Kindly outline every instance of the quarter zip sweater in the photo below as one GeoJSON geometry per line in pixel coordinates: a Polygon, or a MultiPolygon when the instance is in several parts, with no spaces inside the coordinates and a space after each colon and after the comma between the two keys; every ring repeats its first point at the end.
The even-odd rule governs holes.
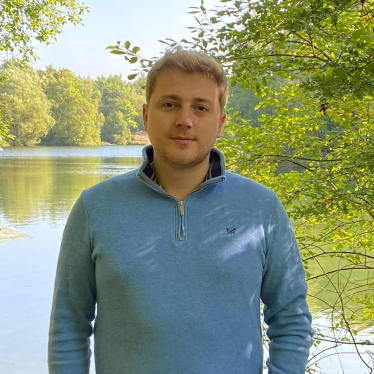
{"type": "Polygon", "coordinates": [[[140,168],[107,180],[84,191],[75,204],[70,214],[64,231],[57,268],[49,337],[49,374],[88,374],[91,353],[89,339],[94,332],[96,373],[102,374],[262,374],[263,360],[260,307],[260,299],[264,304],[264,319],[268,327],[267,334],[270,340],[267,364],[270,374],[303,374],[312,340],[311,317],[305,299],[307,290],[304,271],[295,239],[287,214],[275,194],[270,190],[247,178],[225,171],[223,155],[214,148],[211,154],[219,171],[184,199],[183,210],[177,199],[171,196],[149,177],[147,172],[153,153],[152,146],[143,148],[143,163],[140,168]],[[91,324],[95,318],[94,331],[91,324]]]}

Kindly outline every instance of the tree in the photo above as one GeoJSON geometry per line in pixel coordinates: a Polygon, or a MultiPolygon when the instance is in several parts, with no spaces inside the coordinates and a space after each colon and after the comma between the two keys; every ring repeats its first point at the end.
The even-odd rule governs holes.
{"type": "MultiPolygon", "coordinates": [[[[4,145],[8,145],[11,138],[9,134],[9,129],[10,123],[9,121],[5,121],[3,118],[2,112],[4,103],[3,104],[0,100],[0,146],[4,145]]],[[[3,83],[6,78],[5,76],[0,74],[0,85],[3,84],[3,83]]]]}
{"type": "Polygon", "coordinates": [[[81,78],[76,77],[74,73],[67,69],[54,70],[50,65],[45,73],[40,72],[44,77],[43,79],[45,92],[52,105],[51,113],[56,123],[43,140],[43,144],[54,145],[83,145],[92,146],[101,144],[100,137],[100,130],[104,120],[103,115],[99,113],[98,108],[100,97],[100,93],[94,85],[93,81],[89,79],[84,80],[81,78]]]}
{"type": "Polygon", "coordinates": [[[4,64],[1,73],[7,76],[7,80],[0,86],[0,101],[5,105],[2,113],[4,120],[10,123],[10,133],[11,137],[10,142],[11,145],[33,145],[38,143],[42,137],[46,135],[49,129],[53,126],[54,122],[50,114],[51,105],[48,100],[44,92],[38,74],[29,66],[22,65],[18,60],[11,60],[4,64]]]}
{"type": "Polygon", "coordinates": [[[143,104],[144,104],[146,100],[145,93],[146,80],[146,76],[145,74],[141,74],[136,80],[131,82],[133,88],[135,92],[135,99],[134,106],[137,112],[137,115],[135,119],[134,119],[137,124],[136,130],[144,130],[143,118],[142,113],[143,104]]]}
{"type": "Polygon", "coordinates": [[[43,0],[13,0],[0,2],[0,50],[4,55],[16,53],[25,61],[30,61],[30,59],[37,59],[32,43],[32,39],[36,39],[40,42],[48,44],[57,40],[56,35],[62,33],[62,26],[69,22],[75,25],[82,24],[82,15],[88,11],[88,7],[74,0],[51,0],[47,1],[43,0]]]}
{"type": "MultiPolygon", "coordinates": [[[[373,268],[374,230],[374,145],[373,141],[374,125],[374,40],[373,36],[374,0],[307,0],[220,0],[224,4],[208,13],[202,2],[200,7],[192,9],[191,13],[198,14],[196,27],[192,27],[193,39],[180,41],[187,47],[205,51],[221,60],[229,73],[233,86],[237,83],[252,88],[261,99],[260,108],[273,107],[273,113],[262,114],[259,126],[254,126],[236,115],[229,116],[225,138],[220,145],[227,157],[229,169],[250,177],[268,186],[277,192],[287,208],[289,214],[296,224],[296,231],[311,291],[316,280],[325,279],[335,294],[335,301],[331,305],[324,300],[319,300],[331,314],[331,336],[324,336],[317,330],[316,345],[323,340],[332,342],[332,347],[352,343],[371,374],[371,365],[359,354],[358,343],[374,345],[370,341],[360,342],[355,333],[355,321],[365,319],[373,324],[374,300],[370,272],[373,268]],[[327,270],[320,266],[319,260],[324,257],[338,260],[334,268],[327,270]],[[355,310],[348,310],[347,305],[353,298],[364,307],[363,313],[358,303],[355,310]],[[279,77],[287,81],[279,87],[274,83],[279,77]]],[[[130,63],[140,62],[141,68],[147,71],[155,59],[142,58],[138,53],[140,49],[127,43],[108,47],[112,53],[123,54],[130,63]]],[[[323,353],[314,353],[307,371],[311,372],[323,353]]],[[[177,42],[168,38],[164,43],[174,47],[177,42]]],[[[318,300],[318,294],[316,290],[311,296],[318,300]]]]}
{"type": "MultiPolygon", "coordinates": [[[[0,2],[0,61],[8,58],[9,55],[15,54],[25,62],[29,61],[37,58],[32,45],[32,40],[35,39],[43,43],[50,44],[52,40],[57,40],[56,35],[62,32],[62,26],[68,22],[75,24],[82,24],[82,16],[84,12],[88,11],[88,7],[74,0],[14,0],[10,1],[7,0],[0,2]]],[[[1,107],[0,108],[0,141],[8,141],[9,123],[2,120],[1,107]]],[[[6,76],[0,76],[0,86],[5,80],[6,76]]]]}
{"type": "Polygon", "coordinates": [[[139,115],[137,108],[141,96],[133,85],[124,81],[120,75],[115,75],[107,78],[102,76],[96,79],[96,85],[102,94],[102,97],[100,105],[100,112],[105,116],[105,121],[101,135],[102,140],[106,142],[120,144],[126,144],[130,142],[131,138],[130,132],[138,127],[136,120],[139,115]]]}
{"type": "Polygon", "coordinates": [[[254,109],[257,107],[261,100],[259,97],[256,97],[255,91],[250,88],[245,89],[241,83],[237,83],[236,85],[229,90],[228,95],[226,107],[232,109],[234,113],[244,119],[251,122],[251,125],[258,126],[259,124],[258,120],[261,118],[262,114],[268,114],[272,113],[272,107],[254,109]]]}

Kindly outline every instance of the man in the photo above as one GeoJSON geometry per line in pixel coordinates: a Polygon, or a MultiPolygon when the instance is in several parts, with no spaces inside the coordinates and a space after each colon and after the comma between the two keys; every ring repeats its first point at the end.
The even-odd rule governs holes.
{"type": "Polygon", "coordinates": [[[49,366],[51,374],[85,374],[89,372],[91,323],[94,319],[95,357],[97,374],[261,374],[263,361],[260,309],[260,298],[265,303],[264,318],[269,327],[267,333],[270,340],[269,374],[304,374],[309,350],[312,343],[311,317],[305,299],[307,291],[303,267],[289,220],[281,204],[273,192],[249,179],[225,171],[224,156],[212,146],[220,133],[225,119],[224,108],[227,91],[227,80],[222,68],[216,61],[204,54],[177,48],[166,53],[148,73],[146,90],[147,102],[143,109],[144,124],[152,145],[143,149],[143,165],[138,169],[105,181],[83,192],[74,206],[65,228],[58,265],[50,329],[49,366]]]}

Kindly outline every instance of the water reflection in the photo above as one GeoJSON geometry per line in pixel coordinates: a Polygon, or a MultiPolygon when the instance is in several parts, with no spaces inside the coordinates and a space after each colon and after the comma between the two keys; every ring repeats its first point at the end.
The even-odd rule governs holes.
{"type": "Polygon", "coordinates": [[[67,157],[74,158],[78,157],[83,158],[95,157],[112,158],[122,158],[141,157],[141,150],[143,146],[133,145],[128,146],[115,146],[83,147],[79,146],[49,147],[36,146],[34,147],[3,147],[3,152],[0,152],[0,158],[13,158],[11,157],[19,158],[34,157],[48,158],[67,157]]]}
{"type": "Polygon", "coordinates": [[[330,325],[334,325],[339,322],[343,315],[346,319],[351,321],[351,325],[355,330],[361,331],[373,326],[364,319],[363,306],[355,302],[352,295],[356,295],[363,298],[366,292],[371,292],[368,286],[373,280],[374,273],[372,264],[367,263],[368,267],[357,267],[352,271],[352,264],[349,260],[342,258],[326,256],[322,256],[315,260],[310,260],[308,264],[310,272],[315,276],[326,273],[331,275],[321,277],[308,281],[308,304],[313,312],[332,321],[330,325]]]}
{"type": "MultiPolygon", "coordinates": [[[[138,157],[79,157],[65,156],[68,154],[64,148],[64,157],[31,157],[30,150],[25,149],[26,157],[14,156],[0,158],[0,215],[10,223],[16,226],[23,226],[31,222],[43,220],[54,221],[66,218],[73,203],[81,192],[83,190],[106,179],[119,174],[124,173],[137,167],[141,164],[141,148],[138,147],[138,157]]],[[[39,154],[41,150],[37,149],[35,153],[39,154]]],[[[16,154],[20,154],[19,148],[16,154]]],[[[111,149],[115,147],[106,147],[111,149]]]]}

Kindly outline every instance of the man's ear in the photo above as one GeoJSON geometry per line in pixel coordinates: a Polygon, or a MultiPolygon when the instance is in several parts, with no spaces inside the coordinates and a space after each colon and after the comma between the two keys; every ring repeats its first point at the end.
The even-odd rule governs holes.
{"type": "Polygon", "coordinates": [[[227,114],[224,112],[223,112],[220,118],[219,122],[219,126],[217,134],[217,138],[220,138],[221,136],[222,128],[226,118],[227,114]]]}
{"type": "Polygon", "coordinates": [[[145,131],[147,131],[147,125],[148,115],[147,104],[143,104],[143,122],[145,131]]]}

